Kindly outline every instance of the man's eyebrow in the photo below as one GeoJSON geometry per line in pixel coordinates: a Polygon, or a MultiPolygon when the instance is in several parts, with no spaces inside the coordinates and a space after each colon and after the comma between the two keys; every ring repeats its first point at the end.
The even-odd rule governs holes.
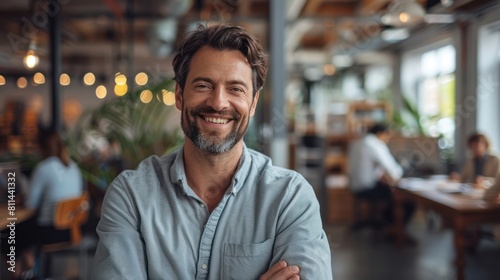
{"type": "Polygon", "coordinates": [[[214,82],[213,80],[207,77],[198,77],[194,78],[191,82],[193,83],[195,82],[202,81],[207,82],[213,84],[214,82]]]}
{"type": "Polygon", "coordinates": [[[244,87],[246,88],[244,89],[248,89],[248,87],[247,83],[246,83],[242,80],[234,79],[236,80],[230,80],[229,79],[228,84],[235,85],[240,85],[244,87]]]}
{"type": "MultiPolygon", "coordinates": [[[[246,88],[244,89],[248,89],[248,85],[242,80],[236,79],[231,80],[227,81],[227,84],[234,85],[240,85],[244,87],[246,88]]],[[[190,82],[192,83],[201,81],[206,82],[213,84],[215,83],[213,79],[206,77],[196,77],[190,82]]]]}

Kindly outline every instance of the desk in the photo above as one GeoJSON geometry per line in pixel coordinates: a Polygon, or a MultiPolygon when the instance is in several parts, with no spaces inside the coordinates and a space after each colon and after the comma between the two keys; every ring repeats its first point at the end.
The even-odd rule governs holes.
{"type": "Polygon", "coordinates": [[[11,222],[16,222],[14,223],[18,224],[30,218],[34,215],[34,211],[24,208],[16,207],[15,214],[15,216],[10,216],[9,213],[8,209],[8,205],[4,203],[0,204],[0,231],[7,229],[7,225],[11,222]]]}
{"type": "MultiPolygon", "coordinates": [[[[398,233],[398,244],[401,246],[403,242],[404,230],[402,201],[409,200],[416,202],[425,208],[431,209],[442,215],[443,219],[446,219],[451,222],[454,233],[454,245],[456,253],[455,261],[456,271],[456,280],[465,280],[465,255],[466,237],[465,239],[466,230],[469,225],[500,222],[500,201],[489,203],[460,194],[443,193],[432,189],[418,191],[397,187],[394,191],[396,225],[398,233]]],[[[422,184],[426,183],[423,180],[422,184]]]]}

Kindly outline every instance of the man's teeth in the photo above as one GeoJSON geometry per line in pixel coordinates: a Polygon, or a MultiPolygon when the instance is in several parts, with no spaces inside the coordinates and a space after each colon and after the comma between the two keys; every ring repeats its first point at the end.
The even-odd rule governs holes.
{"type": "Polygon", "coordinates": [[[209,122],[215,123],[218,124],[225,124],[229,121],[228,119],[218,118],[209,117],[205,117],[204,119],[209,122]]]}

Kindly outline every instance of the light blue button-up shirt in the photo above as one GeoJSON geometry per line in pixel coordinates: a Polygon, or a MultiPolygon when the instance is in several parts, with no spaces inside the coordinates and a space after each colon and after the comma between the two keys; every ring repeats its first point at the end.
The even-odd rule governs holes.
{"type": "Polygon", "coordinates": [[[94,260],[91,279],[134,279],[258,279],[271,266],[281,260],[286,260],[290,265],[299,265],[301,279],[332,279],[330,247],[322,226],[318,203],[312,188],[301,175],[292,171],[273,166],[270,159],[259,153],[245,148],[231,185],[217,207],[210,214],[206,205],[188,185],[185,174],[182,148],[162,158],[152,156],[142,162],[136,170],[125,171],[117,177],[109,187],[104,200],[100,222],[97,229],[100,239],[94,260]]]}

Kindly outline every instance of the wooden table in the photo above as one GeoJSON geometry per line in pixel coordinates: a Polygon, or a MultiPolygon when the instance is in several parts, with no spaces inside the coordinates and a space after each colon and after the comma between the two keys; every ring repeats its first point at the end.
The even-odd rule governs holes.
{"type": "Polygon", "coordinates": [[[465,267],[466,231],[468,226],[480,224],[500,222],[500,201],[492,202],[487,202],[464,195],[458,194],[443,193],[436,190],[411,190],[399,187],[394,190],[396,224],[398,232],[398,244],[402,245],[404,240],[403,211],[402,203],[406,200],[414,201],[424,207],[435,211],[441,215],[443,219],[450,221],[454,232],[454,243],[456,254],[455,262],[456,270],[456,279],[461,280],[465,280],[465,275],[464,271],[465,267]]]}
{"type": "Polygon", "coordinates": [[[30,218],[34,215],[34,211],[30,210],[26,208],[16,207],[14,216],[10,216],[9,213],[8,209],[8,205],[4,203],[0,204],[0,231],[8,228],[7,226],[10,222],[14,222],[18,224],[30,218]]]}

